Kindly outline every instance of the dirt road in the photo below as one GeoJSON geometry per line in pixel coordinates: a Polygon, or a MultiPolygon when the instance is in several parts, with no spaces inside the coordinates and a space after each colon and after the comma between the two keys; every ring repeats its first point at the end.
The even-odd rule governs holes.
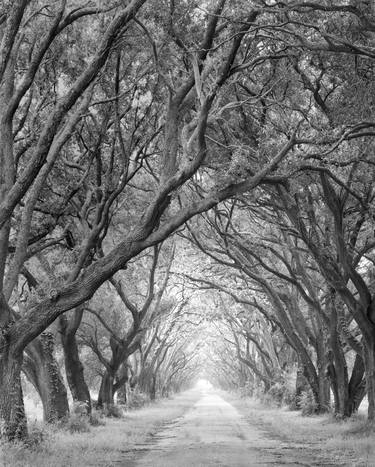
{"type": "Polygon", "coordinates": [[[233,466],[237,467],[246,466],[316,466],[349,465],[344,463],[335,463],[328,459],[321,457],[319,449],[293,443],[286,443],[273,438],[267,432],[248,423],[231,404],[224,400],[219,394],[209,390],[204,390],[197,402],[181,417],[162,429],[145,448],[145,452],[135,465],[139,467],[160,467],[233,466]]]}

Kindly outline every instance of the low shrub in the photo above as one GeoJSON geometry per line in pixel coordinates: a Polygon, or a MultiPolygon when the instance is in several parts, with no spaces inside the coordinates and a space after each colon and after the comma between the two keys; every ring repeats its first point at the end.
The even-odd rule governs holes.
{"type": "Polygon", "coordinates": [[[318,407],[312,392],[311,390],[307,390],[302,392],[300,396],[298,398],[298,405],[301,410],[303,416],[309,416],[317,413],[317,411],[318,407]]]}
{"type": "Polygon", "coordinates": [[[252,397],[257,400],[263,402],[264,402],[266,398],[266,394],[263,387],[259,385],[258,385],[253,388],[250,398],[251,397],[252,397]]]}
{"type": "Polygon", "coordinates": [[[71,433],[80,433],[89,432],[90,430],[89,422],[89,418],[87,415],[73,414],[67,418],[63,426],[63,427],[71,433]]]}
{"type": "Polygon", "coordinates": [[[51,438],[52,434],[52,426],[47,427],[46,425],[40,425],[35,423],[29,425],[28,436],[25,442],[28,448],[39,448],[40,445],[44,443],[51,438]]]}
{"type": "Polygon", "coordinates": [[[134,391],[129,394],[128,403],[127,401],[126,408],[129,409],[137,409],[143,407],[149,403],[150,403],[150,401],[149,397],[145,394],[138,391],[134,391]]]}
{"type": "Polygon", "coordinates": [[[294,397],[293,393],[285,382],[281,381],[282,382],[277,382],[273,384],[267,394],[278,407],[280,407],[283,405],[290,405],[292,402],[294,397]]]}
{"type": "Polygon", "coordinates": [[[106,417],[113,418],[122,418],[124,414],[123,409],[118,405],[110,404],[106,404],[102,412],[106,417]]]}
{"type": "Polygon", "coordinates": [[[291,411],[299,411],[300,409],[299,403],[299,399],[296,394],[294,394],[291,400],[288,405],[288,409],[291,411]]]}
{"type": "MultiPolygon", "coordinates": [[[[14,465],[20,465],[17,463],[19,459],[24,459],[27,453],[30,453],[30,449],[25,442],[17,441],[9,442],[4,440],[0,438],[0,465],[10,467],[14,465]]],[[[34,452],[38,450],[33,450],[34,452]]]]}
{"type": "Polygon", "coordinates": [[[295,398],[293,389],[290,386],[287,381],[279,381],[274,383],[266,393],[258,394],[258,398],[262,403],[276,407],[280,407],[285,405],[290,406],[295,398]]]}
{"type": "Polygon", "coordinates": [[[89,402],[75,401],[74,402],[72,408],[72,412],[77,415],[88,415],[89,409],[89,402]]]}
{"type": "Polygon", "coordinates": [[[244,385],[239,388],[239,396],[242,398],[253,397],[254,395],[254,386],[252,382],[248,381],[244,384],[244,385]]]}
{"type": "Polygon", "coordinates": [[[103,418],[103,414],[99,411],[97,410],[93,410],[89,417],[89,424],[92,426],[104,426],[105,424],[105,422],[103,418]]]}

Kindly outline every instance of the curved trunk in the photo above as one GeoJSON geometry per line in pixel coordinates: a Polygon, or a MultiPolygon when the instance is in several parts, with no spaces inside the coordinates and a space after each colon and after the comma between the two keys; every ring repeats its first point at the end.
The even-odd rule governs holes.
{"type": "Polygon", "coordinates": [[[319,411],[321,409],[319,376],[311,357],[308,347],[306,344],[304,336],[300,336],[284,308],[288,306],[288,303],[283,302],[279,294],[274,292],[267,284],[264,288],[273,304],[285,336],[287,340],[299,356],[301,363],[304,368],[304,374],[310,386],[319,411]]]}
{"type": "Polygon", "coordinates": [[[363,399],[366,394],[366,381],[364,378],[365,369],[363,359],[361,355],[357,354],[352,372],[351,378],[349,384],[348,412],[347,416],[351,416],[352,414],[357,412],[361,403],[363,399]]]}
{"type": "Polygon", "coordinates": [[[364,378],[365,370],[365,366],[363,362],[363,356],[357,354],[355,359],[353,368],[352,375],[349,382],[349,399],[350,415],[357,412],[362,401],[366,394],[366,381],[364,378]]]}
{"type": "Polygon", "coordinates": [[[152,369],[148,366],[142,369],[138,378],[138,387],[141,392],[150,395],[151,391],[152,381],[153,376],[152,369]]]}
{"type": "Polygon", "coordinates": [[[128,394],[129,372],[129,368],[126,363],[121,366],[118,376],[117,374],[116,381],[113,387],[113,391],[117,394],[117,402],[121,404],[127,404],[128,400],[128,394]]]}
{"type": "Polygon", "coordinates": [[[347,374],[343,367],[331,363],[328,368],[328,371],[331,382],[331,386],[334,397],[334,410],[335,414],[343,418],[347,418],[356,413],[366,393],[366,382],[364,378],[364,369],[363,358],[357,353],[350,381],[349,384],[347,374]]]}
{"type": "Polygon", "coordinates": [[[114,377],[107,369],[102,378],[98,396],[97,407],[100,408],[105,408],[109,406],[114,404],[114,377]]]}
{"type": "Polygon", "coordinates": [[[23,370],[27,377],[33,385],[41,398],[43,409],[44,421],[51,423],[68,416],[69,408],[66,389],[56,361],[53,354],[54,341],[51,334],[45,333],[31,343],[26,349],[26,354],[23,366],[23,370]]]}
{"type": "Polygon", "coordinates": [[[328,366],[327,369],[329,376],[332,390],[334,398],[334,413],[341,417],[349,417],[352,413],[352,412],[348,405],[349,401],[349,394],[348,377],[346,364],[344,356],[342,354],[342,358],[338,359],[336,355],[328,366]],[[340,364],[340,360],[342,360],[343,364],[340,364]]]}
{"type": "Polygon", "coordinates": [[[330,342],[329,363],[327,368],[334,396],[334,410],[335,414],[341,417],[347,417],[351,415],[351,412],[348,406],[349,399],[348,372],[346,360],[338,330],[338,311],[341,309],[337,307],[336,299],[336,293],[332,291],[331,294],[330,321],[330,342]]]}
{"type": "Polygon", "coordinates": [[[300,401],[303,392],[311,390],[316,406],[316,413],[323,413],[328,410],[329,390],[329,385],[325,377],[324,379],[321,374],[311,374],[305,364],[302,358],[297,371],[296,380],[296,387],[295,398],[296,408],[301,408],[300,401]]]}
{"type": "Polygon", "coordinates": [[[302,366],[303,364],[304,371],[303,373],[305,378],[309,385],[313,395],[318,411],[321,411],[322,408],[320,399],[321,395],[321,390],[319,382],[319,377],[313,364],[310,358],[307,354],[307,352],[300,355],[302,366]]]}
{"type": "Polygon", "coordinates": [[[60,329],[62,346],[64,354],[64,362],[67,379],[70,391],[72,395],[73,401],[83,403],[85,406],[88,414],[91,414],[91,398],[89,390],[84,377],[84,369],[79,356],[79,351],[76,337],[76,333],[78,326],[73,328],[69,327],[66,317],[62,316],[60,319],[60,329]]]}
{"type": "Polygon", "coordinates": [[[10,441],[24,439],[27,437],[27,423],[24,408],[21,379],[21,374],[22,356],[14,356],[10,351],[9,347],[1,341],[2,347],[0,357],[0,437],[10,441]]]}
{"type": "Polygon", "coordinates": [[[111,359],[107,366],[102,378],[98,398],[97,407],[101,408],[114,404],[114,398],[115,392],[122,386],[122,380],[127,381],[127,368],[126,361],[129,355],[127,352],[129,346],[122,344],[121,346],[112,336],[110,340],[110,345],[112,353],[111,359]],[[115,379],[122,366],[122,370],[115,384],[115,379]]]}

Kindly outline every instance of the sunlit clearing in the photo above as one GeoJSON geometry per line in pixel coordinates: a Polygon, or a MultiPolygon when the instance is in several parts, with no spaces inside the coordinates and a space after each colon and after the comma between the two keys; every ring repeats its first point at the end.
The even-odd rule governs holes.
{"type": "Polygon", "coordinates": [[[204,379],[199,379],[196,384],[196,388],[200,390],[207,390],[212,388],[213,387],[211,383],[208,381],[204,379]]]}

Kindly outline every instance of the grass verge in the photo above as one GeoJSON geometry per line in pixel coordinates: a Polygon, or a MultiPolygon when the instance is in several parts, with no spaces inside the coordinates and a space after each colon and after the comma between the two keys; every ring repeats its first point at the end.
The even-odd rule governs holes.
{"type": "Polygon", "coordinates": [[[131,460],[137,450],[141,450],[147,439],[165,424],[181,416],[198,397],[198,393],[194,391],[189,392],[160,401],[138,410],[127,412],[122,419],[106,419],[105,426],[91,427],[90,432],[74,433],[54,427],[42,426],[43,440],[34,446],[28,447],[21,443],[17,444],[0,443],[0,467],[87,467],[91,466],[106,467],[125,465],[131,465],[131,460]]]}
{"type": "Polygon", "coordinates": [[[242,399],[232,395],[226,397],[249,422],[269,433],[272,438],[276,438],[283,442],[295,443],[312,447],[316,446],[320,451],[325,452],[340,465],[346,465],[356,467],[375,467],[375,432],[374,427],[367,424],[363,415],[357,415],[347,420],[337,420],[330,414],[307,416],[302,416],[299,411],[291,411],[286,408],[278,408],[267,406],[256,400],[250,399],[242,399]]]}

